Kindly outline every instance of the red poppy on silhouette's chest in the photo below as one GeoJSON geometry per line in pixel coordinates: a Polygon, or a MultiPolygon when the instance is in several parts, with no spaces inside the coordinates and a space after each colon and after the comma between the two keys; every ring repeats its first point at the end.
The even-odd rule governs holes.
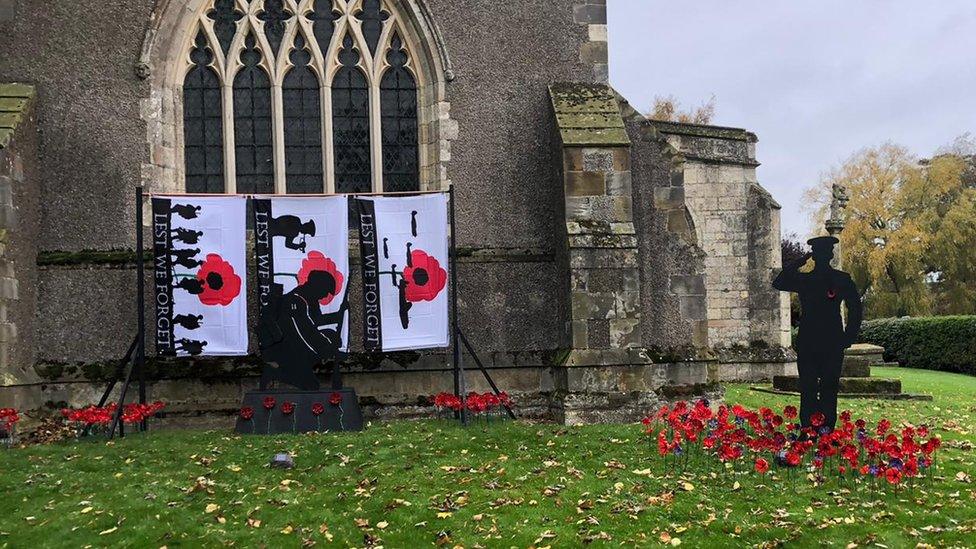
{"type": "Polygon", "coordinates": [[[832,288],[831,288],[826,291],[828,299],[835,299],[835,298],[837,294],[836,290],[832,288]]]}

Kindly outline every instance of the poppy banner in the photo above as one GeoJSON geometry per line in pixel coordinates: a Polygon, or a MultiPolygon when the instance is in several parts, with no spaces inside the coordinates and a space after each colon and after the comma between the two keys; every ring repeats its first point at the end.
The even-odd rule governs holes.
{"type": "Polygon", "coordinates": [[[360,197],[354,199],[354,212],[358,219],[360,249],[362,260],[364,350],[374,352],[447,347],[449,342],[448,293],[448,197],[445,193],[409,197],[360,197]]]}
{"type": "Polygon", "coordinates": [[[203,355],[220,356],[246,355],[248,350],[247,312],[246,308],[245,217],[246,199],[242,197],[157,196],[152,199],[152,238],[154,250],[153,274],[155,285],[154,297],[156,312],[153,330],[158,354],[173,356],[203,355]]]}
{"type": "Polygon", "coordinates": [[[258,330],[262,353],[280,366],[293,362],[295,347],[304,347],[309,360],[330,358],[338,352],[348,352],[348,294],[349,272],[348,201],[345,195],[320,197],[285,197],[257,196],[253,198],[255,242],[257,265],[258,302],[261,312],[258,330]]]}

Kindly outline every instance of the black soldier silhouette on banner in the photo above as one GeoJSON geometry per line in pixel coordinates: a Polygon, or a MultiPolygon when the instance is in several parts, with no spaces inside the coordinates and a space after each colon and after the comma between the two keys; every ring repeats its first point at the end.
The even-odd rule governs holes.
{"type": "Polygon", "coordinates": [[[321,386],[313,368],[324,361],[333,363],[333,385],[338,385],[338,356],[347,350],[348,273],[348,204],[345,196],[316,198],[256,197],[253,203],[254,208],[260,318],[257,332],[262,356],[266,364],[262,371],[260,386],[265,391],[271,382],[279,381],[307,391],[318,390],[321,386]]]}
{"type": "Polygon", "coordinates": [[[448,231],[447,196],[442,193],[408,197],[358,197],[354,199],[354,213],[358,218],[363,287],[363,327],[364,349],[371,352],[444,347],[448,345],[448,300],[447,289],[448,231]]]}
{"type": "Polygon", "coordinates": [[[811,417],[820,411],[825,417],[823,428],[832,430],[837,420],[837,398],[845,348],[856,342],[862,320],[862,306],[859,293],[849,274],[832,267],[833,249],[838,240],[833,236],[813,238],[807,241],[813,251],[785,266],[773,282],[775,288],[782,291],[796,292],[800,297],[801,313],[796,348],[801,400],[800,417],[802,426],[811,426],[811,417]],[[816,262],[810,273],[800,272],[800,268],[811,258],[816,262]],[[845,329],[841,312],[841,302],[847,307],[847,324],[845,329]]]}
{"type": "Polygon", "coordinates": [[[245,201],[242,197],[173,197],[157,196],[152,199],[156,317],[154,333],[158,352],[162,355],[214,355],[231,356],[247,354],[246,306],[243,299],[238,299],[246,282],[238,273],[244,273],[245,201]]]}

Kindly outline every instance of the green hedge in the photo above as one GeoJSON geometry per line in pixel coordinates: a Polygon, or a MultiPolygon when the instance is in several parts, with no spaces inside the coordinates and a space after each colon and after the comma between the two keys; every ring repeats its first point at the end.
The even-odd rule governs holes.
{"type": "Polygon", "coordinates": [[[864,323],[860,336],[861,341],[885,347],[885,359],[889,361],[897,361],[901,366],[964,373],[976,376],[976,316],[943,316],[941,317],[895,318],[872,320],[864,323]]]}

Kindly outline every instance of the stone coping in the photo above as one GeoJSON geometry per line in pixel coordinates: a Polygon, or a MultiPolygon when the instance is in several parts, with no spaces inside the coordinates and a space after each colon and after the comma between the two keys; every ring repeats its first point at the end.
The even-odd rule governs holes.
{"type": "Polygon", "coordinates": [[[630,146],[631,142],[624,125],[619,106],[612,89],[608,85],[575,83],[555,83],[548,88],[563,146],[630,146]]]}
{"type": "Polygon", "coordinates": [[[654,127],[663,134],[673,134],[697,137],[724,139],[749,142],[754,143],[758,141],[757,136],[753,133],[741,128],[697,124],[655,120],[649,119],[648,124],[654,127]]]}
{"type": "Polygon", "coordinates": [[[13,138],[14,134],[29,108],[35,92],[34,87],[26,84],[14,83],[0,84],[0,149],[5,148],[13,138]]]}
{"type": "Polygon", "coordinates": [[[866,343],[859,343],[853,345],[844,351],[845,356],[858,355],[878,355],[883,354],[885,349],[882,347],[877,345],[866,343]]]}

